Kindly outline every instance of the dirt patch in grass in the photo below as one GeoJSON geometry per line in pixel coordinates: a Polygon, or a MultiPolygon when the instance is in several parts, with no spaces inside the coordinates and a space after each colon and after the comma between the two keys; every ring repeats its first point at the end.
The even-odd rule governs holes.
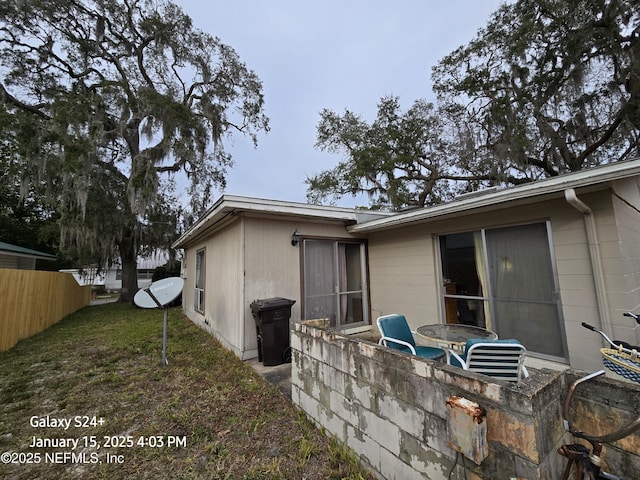
{"type": "Polygon", "coordinates": [[[108,304],[85,308],[44,332],[20,343],[7,352],[0,353],[0,455],[0,478],[7,479],[240,479],[374,479],[338,441],[324,435],[297,409],[252,369],[184,317],[179,308],[170,309],[167,356],[170,365],[161,365],[162,313],[158,310],[140,310],[124,304],[108,304]],[[54,420],[69,421],[71,426],[51,425],[54,420]]]}

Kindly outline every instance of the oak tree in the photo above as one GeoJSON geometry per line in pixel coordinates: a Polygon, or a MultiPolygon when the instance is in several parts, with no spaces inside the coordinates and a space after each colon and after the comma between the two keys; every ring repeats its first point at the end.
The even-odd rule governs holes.
{"type": "Polygon", "coordinates": [[[418,100],[404,112],[398,97],[391,96],[380,99],[376,119],[370,123],[357,114],[347,110],[341,115],[326,109],[321,112],[321,119],[317,127],[317,148],[333,153],[341,153],[344,159],[335,168],[307,178],[309,200],[313,203],[320,203],[329,199],[335,200],[345,195],[367,194],[372,208],[389,209],[398,209],[442,202],[454,195],[457,188],[451,181],[462,180],[476,182],[487,180],[488,176],[450,167],[458,156],[460,145],[451,126],[456,122],[455,117],[437,109],[434,105],[424,100],[418,100]]]}
{"type": "Polygon", "coordinates": [[[465,131],[470,133],[466,159],[479,157],[498,166],[502,180],[513,183],[538,179],[640,156],[640,2],[627,0],[519,0],[501,6],[471,42],[448,55],[433,68],[434,90],[438,93],[441,104],[462,107],[467,115],[465,131]]]}
{"type": "Polygon", "coordinates": [[[415,205],[422,206],[453,199],[457,194],[489,186],[508,186],[640,156],[640,2],[627,0],[519,0],[503,4],[471,41],[443,58],[433,69],[433,84],[438,106],[421,99],[405,112],[401,111],[397,98],[382,98],[377,117],[371,124],[348,110],[341,116],[325,109],[317,128],[318,148],[344,156],[336,168],[308,177],[308,199],[315,202],[347,195],[368,194],[373,207],[398,208],[415,205]]]}
{"type": "Polygon", "coordinates": [[[232,165],[232,159],[224,147],[224,140],[236,133],[249,136],[255,144],[259,132],[268,130],[261,81],[240,59],[236,52],[217,38],[194,27],[191,18],[172,2],[145,0],[14,0],[0,2],[0,128],[13,162],[18,162],[22,183],[44,182],[47,198],[57,206],[61,216],[62,237],[66,246],[73,246],[77,252],[90,252],[106,261],[117,255],[122,262],[123,300],[128,302],[137,291],[136,258],[144,249],[160,242],[157,233],[170,234],[169,224],[175,223],[172,184],[176,173],[184,172],[189,180],[189,190],[195,215],[208,205],[214,187],[224,187],[226,169],[232,165]]]}

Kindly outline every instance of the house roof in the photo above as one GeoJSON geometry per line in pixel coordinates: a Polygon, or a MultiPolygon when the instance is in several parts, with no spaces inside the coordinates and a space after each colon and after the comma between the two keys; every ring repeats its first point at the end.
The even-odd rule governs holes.
{"type": "Polygon", "coordinates": [[[294,217],[320,221],[343,222],[350,234],[359,234],[386,230],[414,223],[422,223],[438,219],[449,218],[514,206],[529,204],[555,198],[563,198],[566,190],[579,188],[581,193],[607,188],[611,183],[624,178],[640,176],[640,159],[628,161],[619,162],[499,190],[488,189],[460,196],[454,201],[445,204],[415,209],[407,212],[387,213],[337,207],[330,207],[290,202],[224,195],[186,232],[173,244],[173,248],[182,248],[208,231],[213,228],[219,228],[233,220],[236,215],[242,212],[251,212],[264,216],[273,216],[294,217]]]}
{"type": "Polygon", "coordinates": [[[0,254],[4,254],[19,257],[33,258],[37,259],[48,260],[55,260],[57,257],[54,255],[18,246],[3,242],[0,242],[0,254]]]}
{"type": "Polygon", "coordinates": [[[399,226],[414,223],[423,223],[437,219],[450,218],[483,211],[494,210],[511,206],[523,205],[555,198],[563,198],[566,191],[570,189],[581,189],[585,192],[607,188],[614,181],[640,175],[640,160],[631,160],[593,168],[521,185],[496,191],[490,189],[466,195],[459,196],[457,200],[441,205],[421,208],[389,217],[349,226],[347,230],[353,234],[365,233],[392,229],[399,226]]]}
{"type": "Polygon", "coordinates": [[[334,222],[349,225],[391,215],[389,213],[330,206],[324,206],[275,200],[271,200],[229,195],[223,195],[216,202],[203,216],[172,245],[173,248],[182,248],[212,229],[220,228],[230,222],[240,213],[251,213],[261,216],[271,216],[287,218],[301,218],[310,220],[334,222]]]}

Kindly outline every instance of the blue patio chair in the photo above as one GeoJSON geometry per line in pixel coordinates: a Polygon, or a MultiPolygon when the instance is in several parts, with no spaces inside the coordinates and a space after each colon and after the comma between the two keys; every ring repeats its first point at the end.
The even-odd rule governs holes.
{"type": "Polygon", "coordinates": [[[425,358],[436,360],[445,356],[446,352],[442,349],[434,347],[416,345],[415,340],[413,336],[414,332],[410,330],[408,323],[404,315],[397,314],[383,315],[377,319],[377,324],[381,334],[379,344],[425,358]]]}
{"type": "Polygon", "coordinates": [[[495,340],[479,339],[471,339],[466,342],[465,348],[462,354],[449,349],[448,364],[467,370],[484,374],[496,378],[515,382],[530,376],[524,364],[527,349],[516,339],[495,340]]]}

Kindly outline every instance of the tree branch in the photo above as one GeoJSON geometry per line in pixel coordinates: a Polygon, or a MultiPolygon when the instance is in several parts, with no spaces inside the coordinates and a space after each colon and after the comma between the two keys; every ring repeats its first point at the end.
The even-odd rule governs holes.
{"type": "Polygon", "coordinates": [[[6,89],[4,85],[0,83],[0,97],[5,104],[12,105],[24,111],[34,114],[39,117],[46,120],[50,120],[50,117],[39,108],[44,108],[47,104],[41,104],[33,106],[25,103],[19,100],[10,94],[6,89]]]}

